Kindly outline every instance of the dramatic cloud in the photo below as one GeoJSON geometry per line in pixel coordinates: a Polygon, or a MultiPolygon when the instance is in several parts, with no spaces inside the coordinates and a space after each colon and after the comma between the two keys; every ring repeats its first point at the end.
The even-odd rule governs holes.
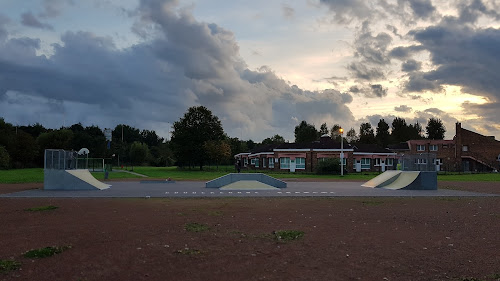
{"type": "Polygon", "coordinates": [[[387,56],[387,48],[391,43],[392,37],[386,33],[380,33],[374,37],[368,26],[369,23],[365,21],[362,26],[362,28],[354,43],[355,47],[355,55],[361,58],[362,61],[366,63],[370,63],[378,65],[385,65],[391,62],[387,56]]]}
{"type": "Polygon", "coordinates": [[[13,38],[0,44],[0,108],[3,114],[24,108],[31,113],[30,118],[17,116],[17,120],[32,122],[44,121],[50,126],[61,126],[61,119],[67,124],[82,122],[108,127],[124,123],[142,128],[154,125],[165,130],[185,112],[189,106],[204,105],[220,117],[229,135],[258,140],[277,133],[291,140],[295,124],[294,118],[318,124],[325,122],[356,122],[347,104],[352,102],[352,96],[334,90],[306,91],[287,83],[266,67],[251,71],[239,55],[239,48],[233,33],[217,25],[197,21],[187,9],[177,9],[176,1],[142,1],[140,7],[132,14],[138,19],[134,27],[138,30],[146,30],[151,39],[124,49],[117,48],[112,38],[99,36],[88,32],[66,32],[61,38],[62,44],[54,44],[54,54],[49,57],[37,55],[41,40],[29,38],[13,38]]]}
{"type": "Polygon", "coordinates": [[[411,8],[415,15],[419,18],[426,19],[432,16],[433,14],[436,10],[436,8],[432,5],[431,0],[408,0],[409,3],[411,8]]]}
{"type": "Polygon", "coordinates": [[[43,29],[47,29],[52,30],[53,28],[51,25],[40,22],[31,12],[26,12],[21,15],[22,20],[21,21],[22,24],[26,26],[43,29]]]}
{"type": "Polygon", "coordinates": [[[353,18],[360,20],[366,19],[372,16],[373,9],[368,6],[369,2],[361,0],[320,0],[320,3],[325,4],[334,15],[334,21],[341,23],[347,23],[351,22],[353,18]]]}
{"type": "Polygon", "coordinates": [[[359,62],[353,62],[347,66],[347,68],[351,73],[351,74],[354,78],[362,80],[369,81],[380,79],[383,79],[385,76],[382,70],[379,69],[374,67],[372,68],[368,67],[364,64],[359,62]]]}
{"type": "Polygon", "coordinates": [[[402,64],[402,71],[407,72],[411,72],[420,70],[421,68],[422,63],[417,61],[413,59],[410,59],[406,61],[402,64]]]}
{"type": "Polygon", "coordinates": [[[373,84],[375,85],[370,85],[367,87],[363,87],[353,86],[349,88],[349,92],[358,95],[368,98],[381,98],[386,96],[387,94],[388,89],[379,84],[373,84]]]}
{"type": "Polygon", "coordinates": [[[412,111],[412,108],[406,105],[400,105],[402,106],[398,106],[393,109],[398,112],[408,113],[412,111]]]}

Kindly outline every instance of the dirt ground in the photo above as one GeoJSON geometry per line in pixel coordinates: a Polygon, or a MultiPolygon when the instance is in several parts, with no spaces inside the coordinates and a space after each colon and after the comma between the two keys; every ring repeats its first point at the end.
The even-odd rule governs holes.
{"type": "MultiPolygon", "coordinates": [[[[0,260],[15,260],[21,263],[21,269],[0,274],[0,280],[465,280],[470,277],[497,281],[500,277],[500,198],[443,198],[230,198],[166,199],[0,199],[0,260]],[[43,247],[68,245],[73,247],[60,254],[42,259],[30,259],[22,257],[22,252],[43,247]],[[301,239],[287,242],[275,241],[273,231],[298,230],[306,233],[301,239]],[[211,229],[201,232],[191,232],[184,229],[190,223],[204,224],[211,229]],[[49,205],[58,206],[55,210],[30,212],[23,209],[49,205]]],[[[474,188],[499,191],[500,183],[474,184],[474,188]]],[[[471,184],[445,183],[470,190],[471,184]]],[[[19,190],[22,185],[9,186],[10,190],[19,190]]],[[[6,191],[6,186],[1,185],[0,190],[6,191]]],[[[24,187],[37,188],[36,184],[24,187]]]]}

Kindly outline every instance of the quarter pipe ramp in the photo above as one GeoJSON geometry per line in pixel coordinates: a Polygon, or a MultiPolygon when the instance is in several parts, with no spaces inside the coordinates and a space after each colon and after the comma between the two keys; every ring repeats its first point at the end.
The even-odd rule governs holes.
{"type": "Polygon", "coordinates": [[[380,188],[396,190],[437,190],[437,172],[405,171],[387,171],[382,174],[369,181],[362,185],[365,187],[380,188]]]}
{"type": "Polygon", "coordinates": [[[44,190],[101,190],[106,189],[110,187],[110,185],[101,182],[94,178],[90,172],[86,169],[66,170],[46,169],[44,172],[44,190]]]}

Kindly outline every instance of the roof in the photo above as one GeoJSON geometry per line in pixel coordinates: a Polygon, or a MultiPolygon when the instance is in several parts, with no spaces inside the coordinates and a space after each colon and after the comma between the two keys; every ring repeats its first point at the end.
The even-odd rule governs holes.
{"type": "Polygon", "coordinates": [[[376,153],[391,153],[393,152],[386,148],[384,148],[376,144],[354,144],[354,152],[376,153]]]}
{"type": "Polygon", "coordinates": [[[250,154],[253,154],[267,152],[273,152],[273,149],[279,146],[281,144],[271,144],[267,145],[262,145],[258,146],[251,150],[250,149],[250,154]]]}
{"type": "Polygon", "coordinates": [[[392,151],[397,151],[410,150],[407,142],[403,142],[396,144],[392,144],[388,145],[388,149],[392,151]]]}

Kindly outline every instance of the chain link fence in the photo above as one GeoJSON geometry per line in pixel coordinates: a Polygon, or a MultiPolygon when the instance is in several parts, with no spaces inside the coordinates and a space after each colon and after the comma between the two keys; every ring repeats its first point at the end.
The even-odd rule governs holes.
{"type": "Polygon", "coordinates": [[[436,160],[436,153],[418,153],[420,154],[403,155],[400,161],[401,166],[401,170],[406,171],[436,171],[441,164],[439,159],[436,160]]]}

